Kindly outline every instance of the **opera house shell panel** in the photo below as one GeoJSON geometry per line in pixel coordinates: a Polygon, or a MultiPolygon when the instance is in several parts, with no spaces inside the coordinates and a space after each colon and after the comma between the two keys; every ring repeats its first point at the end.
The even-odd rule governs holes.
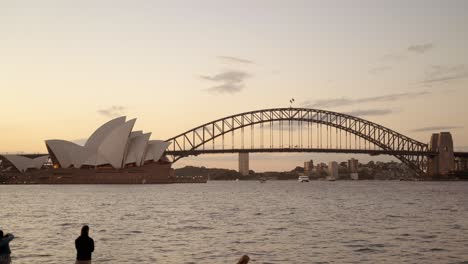
{"type": "Polygon", "coordinates": [[[135,123],[136,119],[126,121],[126,117],[118,117],[106,123],[94,131],[83,146],[66,140],[54,139],[45,141],[49,155],[32,158],[16,155],[1,155],[0,159],[3,163],[8,165],[8,169],[0,170],[2,174],[16,170],[16,175],[8,178],[31,183],[125,183],[163,183],[186,182],[206,182],[206,179],[188,180],[181,181],[176,179],[170,162],[163,155],[170,143],[162,140],[150,140],[151,133],[143,133],[143,131],[132,131],[135,123]]]}
{"type": "Polygon", "coordinates": [[[30,158],[18,155],[2,155],[5,161],[22,173],[26,172],[29,169],[40,169],[42,168],[44,163],[48,160],[49,156],[45,155],[34,158],[30,158]]]}

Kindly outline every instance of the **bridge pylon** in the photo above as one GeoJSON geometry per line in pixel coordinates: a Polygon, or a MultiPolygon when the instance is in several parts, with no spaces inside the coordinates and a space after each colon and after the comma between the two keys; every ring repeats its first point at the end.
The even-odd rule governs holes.
{"type": "Polygon", "coordinates": [[[427,173],[429,177],[446,176],[455,169],[455,161],[454,148],[452,136],[450,132],[441,132],[432,134],[431,139],[429,145],[429,150],[433,152],[438,153],[434,156],[429,157],[428,162],[428,169],[427,173]]]}
{"type": "Polygon", "coordinates": [[[239,173],[243,175],[244,176],[248,176],[249,174],[249,153],[247,152],[240,152],[239,155],[239,173]]]}

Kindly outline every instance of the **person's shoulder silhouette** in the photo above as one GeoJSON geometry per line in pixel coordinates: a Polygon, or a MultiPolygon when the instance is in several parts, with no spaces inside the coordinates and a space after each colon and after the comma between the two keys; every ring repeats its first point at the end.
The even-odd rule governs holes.
{"type": "Polygon", "coordinates": [[[0,263],[4,263],[7,264],[11,263],[11,251],[9,245],[9,244],[14,238],[15,237],[11,234],[6,234],[4,237],[4,234],[2,230],[0,230],[0,263]]]}
{"type": "Polygon", "coordinates": [[[76,264],[84,264],[91,263],[91,259],[92,253],[94,250],[94,240],[90,237],[89,236],[89,226],[85,225],[84,225],[81,230],[81,234],[75,241],[75,247],[77,251],[77,253],[76,264]]]}

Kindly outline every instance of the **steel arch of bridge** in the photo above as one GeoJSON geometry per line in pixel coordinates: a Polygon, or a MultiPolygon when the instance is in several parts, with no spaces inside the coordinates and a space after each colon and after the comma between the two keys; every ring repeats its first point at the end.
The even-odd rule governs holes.
{"type": "MultiPolygon", "coordinates": [[[[388,154],[394,156],[414,170],[418,175],[422,176],[426,174],[428,156],[436,154],[428,152],[428,145],[413,139],[380,125],[351,115],[323,110],[303,108],[276,108],[252,111],[229,116],[199,126],[167,140],[171,144],[164,154],[173,156],[173,162],[187,156],[209,153],[221,153],[259,151],[258,149],[250,149],[242,147],[241,149],[224,149],[224,135],[230,133],[234,134],[235,130],[242,129],[260,124],[269,123],[278,122],[289,121],[289,125],[293,121],[303,122],[320,124],[347,132],[379,147],[381,150],[360,150],[356,152],[350,151],[340,151],[344,153],[388,154]],[[205,149],[205,145],[219,137],[223,137],[223,150],[217,150],[211,149],[205,149]]],[[[281,149],[267,148],[262,148],[265,153],[269,150],[281,152],[306,152],[308,149],[286,147],[281,143],[281,149]]],[[[309,149],[311,152],[341,152],[331,149],[309,149]]]]}

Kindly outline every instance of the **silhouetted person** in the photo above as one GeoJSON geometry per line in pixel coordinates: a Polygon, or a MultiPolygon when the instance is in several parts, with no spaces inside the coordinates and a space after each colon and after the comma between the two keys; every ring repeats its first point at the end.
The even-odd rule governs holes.
{"type": "Polygon", "coordinates": [[[81,234],[75,241],[75,247],[77,251],[77,255],[76,264],[90,264],[91,262],[91,257],[92,253],[94,250],[94,241],[93,239],[89,237],[89,227],[86,225],[84,225],[81,230],[81,234]]]}
{"type": "Polygon", "coordinates": [[[9,244],[14,238],[15,237],[11,234],[6,234],[5,237],[2,230],[0,230],[0,264],[10,264],[11,262],[11,251],[9,245],[9,244]]]}
{"type": "Polygon", "coordinates": [[[250,259],[247,255],[243,255],[239,260],[237,264],[249,264],[247,263],[251,260],[250,259]]]}

